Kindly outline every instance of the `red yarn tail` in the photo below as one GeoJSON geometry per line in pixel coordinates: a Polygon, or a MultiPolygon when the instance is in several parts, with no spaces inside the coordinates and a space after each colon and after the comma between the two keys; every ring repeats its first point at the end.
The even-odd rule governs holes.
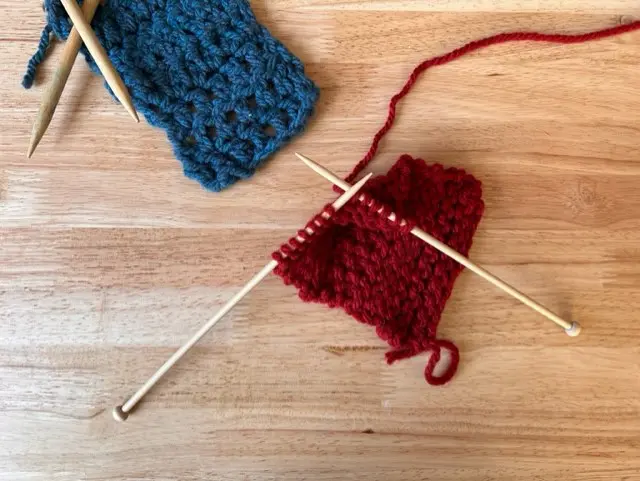
{"type": "Polygon", "coordinates": [[[459,362],[459,350],[452,342],[445,340],[437,340],[429,343],[426,347],[406,347],[397,349],[386,353],[386,358],[388,365],[396,361],[409,358],[427,350],[432,351],[424,372],[426,381],[432,385],[441,385],[446,383],[451,380],[457,370],[459,362]],[[441,352],[443,348],[450,352],[450,358],[448,366],[442,374],[438,376],[434,375],[435,368],[441,358],[441,352]]]}
{"type": "Polygon", "coordinates": [[[350,184],[360,172],[366,167],[376,154],[381,139],[386,135],[393,125],[396,114],[396,106],[401,99],[406,96],[422,73],[432,67],[448,63],[465,55],[492,45],[516,41],[524,41],[547,42],[566,44],[577,44],[618,35],[640,29],[640,21],[635,21],[627,24],[582,34],[569,35],[555,34],[547,34],[532,32],[515,32],[498,34],[479,40],[474,41],[443,55],[426,60],[416,67],[400,92],[393,96],[390,102],[388,116],[384,125],[375,135],[369,150],[362,160],[357,164],[351,173],[346,179],[350,184]]]}

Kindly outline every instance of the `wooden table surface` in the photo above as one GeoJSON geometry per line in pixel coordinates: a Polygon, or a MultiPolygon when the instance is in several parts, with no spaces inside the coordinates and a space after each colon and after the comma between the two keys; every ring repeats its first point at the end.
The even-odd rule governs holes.
{"type": "Polygon", "coordinates": [[[422,375],[426,355],[387,366],[384,361],[385,344],[369,329],[340,311],[301,302],[294,290],[272,276],[257,288],[153,390],[126,424],[114,423],[110,410],[134,390],[269,258],[270,253],[334,195],[329,186],[292,156],[298,149],[344,176],[359,159],[385,117],[387,102],[419,61],[488,34],[518,29],[579,33],[640,17],[640,2],[633,0],[387,0],[267,0],[252,2],[258,18],[300,58],[323,91],[317,113],[305,134],[277,154],[256,176],[216,195],[185,178],[162,132],[143,122],[136,126],[82,61],[78,61],[48,133],[32,159],[24,157],[42,91],[62,50],[58,45],[38,76],[38,86],[26,92],[19,85],[28,58],[36,48],[43,20],[39,2],[0,0],[0,399],[0,479],[9,481],[64,480],[469,480],[640,480],[640,247],[640,32],[579,46],[516,44],[495,47],[427,73],[400,108],[399,120],[370,169],[384,173],[402,152],[467,170],[483,181],[486,210],[469,256],[556,311],[582,322],[584,333],[575,339],[466,270],[459,278],[441,321],[439,335],[459,344],[462,362],[454,381],[443,387],[427,386],[422,375]]]}

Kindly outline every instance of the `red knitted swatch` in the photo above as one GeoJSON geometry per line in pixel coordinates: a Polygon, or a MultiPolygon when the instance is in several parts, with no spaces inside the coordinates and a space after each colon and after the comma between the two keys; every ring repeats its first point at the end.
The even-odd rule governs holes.
{"type": "MultiPolygon", "coordinates": [[[[459,360],[458,349],[450,341],[436,339],[437,324],[462,266],[409,233],[415,225],[466,256],[471,246],[472,238],[483,212],[480,182],[461,170],[428,164],[404,154],[386,175],[373,178],[364,186],[365,201],[352,200],[336,213],[329,205],[322,211],[332,215],[327,222],[319,213],[306,225],[315,232],[311,236],[302,230],[297,234],[306,241],[302,243],[293,238],[272,256],[280,262],[275,272],[299,290],[300,297],[305,301],[326,303],[331,307],[340,307],[359,321],[376,327],[377,334],[393,348],[386,356],[389,363],[427,351],[433,352],[425,369],[425,378],[431,384],[444,384],[454,376],[459,360]],[[445,372],[439,376],[434,376],[434,369],[439,360],[442,347],[450,351],[451,360],[445,372]],[[392,211],[400,218],[393,222],[386,219],[392,211]]],[[[407,95],[421,74],[433,67],[445,64],[470,53],[492,45],[514,41],[529,41],[571,44],[591,41],[640,29],[640,22],[635,22],[585,34],[559,35],[530,32],[515,32],[500,34],[469,43],[448,53],[425,61],[416,67],[400,92],[391,98],[386,122],[374,137],[370,149],[345,180],[352,182],[374,157],[381,140],[392,127],[398,102],[407,95]]]]}
{"type": "Polygon", "coordinates": [[[395,348],[387,354],[388,363],[429,350],[433,352],[424,374],[430,384],[441,384],[453,377],[458,361],[458,350],[451,342],[436,340],[436,330],[444,306],[451,293],[454,281],[463,267],[408,232],[416,225],[464,255],[468,252],[483,211],[480,182],[463,171],[453,168],[445,169],[440,165],[428,165],[423,161],[404,154],[386,175],[373,178],[364,187],[366,202],[351,201],[320,228],[311,224],[315,231],[305,243],[292,241],[284,248],[285,258],[278,252],[273,255],[280,262],[275,271],[288,284],[293,284],[304,301],[325,303],[332,307],[341,307],[359,321],[375,326],[378,336],[395,348]],[[441,347],[447,347],[453,355],[448,369],[441,377],[434,377],[433,370],[438,360],[441,347]],[[387,217],[392,210],[400,218],[392,223],[387,217]],[[409,221],[400,227],[400,219],[409,221]]]}

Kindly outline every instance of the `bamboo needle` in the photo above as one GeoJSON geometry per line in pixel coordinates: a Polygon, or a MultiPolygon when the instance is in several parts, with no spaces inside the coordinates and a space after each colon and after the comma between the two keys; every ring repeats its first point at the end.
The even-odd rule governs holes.
{"type": "MultiPolygon", "coordinates": [[[[471,271],[488,281],[492,284],[563,328],[568,335],[572,337],[578,336],[581,330],[580,324],[576,322],[568,322],[516,289],[511,286],[453,249],[436,239],[419,228],[415,227],[411,231],[412,234],[459,263],[471,271]]],[[[330,171],[312,160],[298,153],[295,155],[314,171],[340,188],[344,190],[349,189],[350,185],[330,171]]],[[[392,213],[388,216],[389,220],[395,221],[396,215],[392,213]]],[[[361,202],[365,200],[364,195],[360,195],[358,199],[361,202]]]]}
{"type": "MultiPolygon", "coordinates": [[[[206,323],[159,368],[134,395],[122,405],[114,408],[112,413],[115,420],[121,422],[127,419],[131,411],[137,404],[170,369],[221,319],[271,272],[277,267],[278,261],[272,260],[266,265],[237,293],[206,323]]],[[[357,183],[347,189],[332,205],[335,210],[342,208],[364,185],[368,181],[372,174],[368,174],[357,183]]],[[[296,236],[298,242],[306,242],[302,237],[296,236]]],[[[306,230],[311,236],[314,231],[308,228],[306,230]]],[[[327,220],[330,216],[325,212],[323,215],[327,220]]]]}
{"type": "Polygon", "coordinates": [[[72,22],[111,89],[116,97],[130,114],[136,122],[140,122],[138,116],[125,85],[110,61],[106,52],[83,15],[81,10],[75,0],[61,0],[64,7],[72,22]]]}
{"type": "MultiPolygon", "coordinates": [[[[33,127],[27,157],[31,157],[45,133],[51,121],[78,53],[82,45],[82,39],[74,26],[67,39],[60,62],[54,73],[53,77],[50,84],[43,94],[42,101],[35,121],[33,127]]],[[[82,5],[82,13],[87,22],[90,23],[101,0],[85,0],[82,5]]]]}

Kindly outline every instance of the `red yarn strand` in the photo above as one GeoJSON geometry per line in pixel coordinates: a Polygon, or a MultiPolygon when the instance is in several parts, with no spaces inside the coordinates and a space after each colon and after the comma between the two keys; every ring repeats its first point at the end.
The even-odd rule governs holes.
{"type": "Polygon", "coordinates": [[[520,32],[502,33],[478,40],[470,42],[465,45],[447,53],[424,61],[415,68],[404,86],[390,101],[387,119],[383,126],[375,135],[368,151],[361,161],[357,164],[351,173],[345,180],[351,183],[355,178],[371,161],[377,152],[381,140],[389,131],[393,125],[396,115],[396,107],[400,100],[407,95],[422,73],[433,67],[443,65],[476,51],[493,45],[517,41],[547,42],[565,44],[577,44],[619,35],[640,29],[640,21],[635,21],[627,24],[582,34],[548,34],[533,32],[520,32]]]}
{"type": "MultiPolygon", "coordinates": [[[[426,352],[431,353],[424,371],[425,380],[432,385],[443,385],[453,378],[460,360],[460,352],[451,341],[436,338],[437,327],[455,281],[462,268],[460,264],[409,235],[409,231],[415,224],[466,256],[484,209],[480,182],[462,170],[429,164],[404,154],[387,173],[371,180],[363,193],[365,202],[353,202],[337,212],[331,212],[331,221],[325,221],[319,213],[306,225],[314,231],[313,236],[302,230],[297,233],[305,242],[292,238],[272,255],[279,262],[274,272],[283,278],[284,282],[297,288],[300,298],[306,302],[318,302],[333,307],[339,307],[359,321],[375,327],[376,334],[393,348],[386,355],[388,364],[426,352]],[[437,369],[443,349],[449,353],[449,361],[444,371],[437,369]],[[395,223],[389,222],[387,216],[392,210],[397,214],[395,223]]],[[[381,140],[390,130],[395,120],[397,104],[407,95],[422,73],[432,67],[445,64],[481,48],[511,41],[542,41],[568,44],[585,42],[640,29],[640,21],[630,24],[579,35],[555,35],[521,32],[500,34],[469,43],[446,54],[425,61],[416,67],[402,89],[391,99],[386,122],[376,134],[369,150],[347,179],[350,183],[375,156],[381,140]]]]}

